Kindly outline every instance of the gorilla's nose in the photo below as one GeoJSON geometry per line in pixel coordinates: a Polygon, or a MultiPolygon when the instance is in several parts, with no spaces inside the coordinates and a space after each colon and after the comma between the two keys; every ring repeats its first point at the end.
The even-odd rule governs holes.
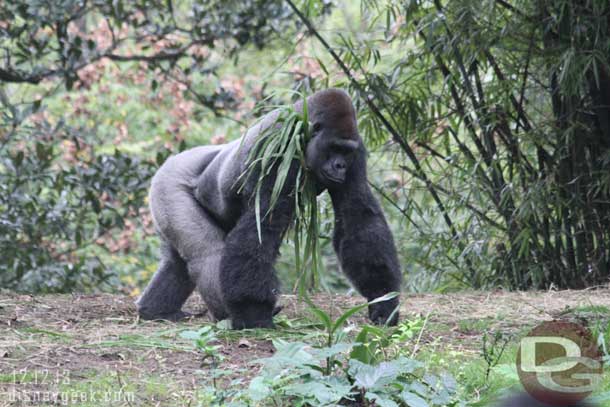
{"type": "Polygon", "coordinates": [[[340,160],[336,160],[333,166],[336,171],[341,171],[346,169],[346,163],[340,160]]]}

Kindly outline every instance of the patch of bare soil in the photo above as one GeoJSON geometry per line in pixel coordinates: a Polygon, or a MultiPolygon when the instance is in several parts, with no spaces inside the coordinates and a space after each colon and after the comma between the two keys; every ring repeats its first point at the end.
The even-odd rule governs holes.
{"type": "MultiPolygon", "coordinates": [[[[194,348],[191,342],[180,337],[182,330],[196,330],[210,320],[205,314],[205,307],[196,295],[187,302],[186,310],[204,315],[178,323],[139,321],[132,298],[118,295],[54,295],[36,296],[0,293],[0,407],[3,403],[1,396],[9,391],[56,388],[61,378],[75,382],[107,376],[116,380],[116,386],[122,388],[127,380],[132,383],[153,381],[159,389],[171,382],[170,392],[193,392],[202,386],[210,369],[210,361],[194,348]],[[47,378],[32,378],[33,374],[48,374],[47,378]]],[[[466,352],[475,352],[479,349],[483,331],[499,331],[517,333],[542,321],[555,319],[578,307],[610,307],[610,288],[579,291],[517,292],[472,292],[449,294],[404,294],[401,312],[401,318],[427,317],[427,324],[417,346],[450,347],[466,352]]],[[[273,354],[272,338],[282,335],[282,329],[289,333],[291,328],[281,328],[278,333],[248,334],[230,333],[220,338],[221,367],[244,377],[254,375],[259,367],[252,361],[273,354]]],[[[336,318],[344,310],[363,301],[360,297],[319,294],[312,299],[336,318]]],[[[289,320],[307,317],[306,305],[293,296],[284,296],[282,315],[289,320]]],[[[151,389],[146,402],[163,403],[164,391],[151,389]]],[[[354,324],[365,323],[365,314],[352,318],[354,324]]],[[[127,405],[140,403],[132,400],[127,405]]]]}

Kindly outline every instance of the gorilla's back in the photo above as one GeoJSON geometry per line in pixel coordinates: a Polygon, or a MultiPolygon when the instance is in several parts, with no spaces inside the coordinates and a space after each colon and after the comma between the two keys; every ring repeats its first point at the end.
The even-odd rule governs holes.
{"type": "Polygon", "coordinates": [[[194,192],[196,200],[228,231],[234,226],[241,212],[241,205],[238,194],[238,186],[237,181],[244,168],[244,163],[247,158],[246,146],[242,144],[242,138],[221,146],[223,148],[206,167],[197,179],[194,192]]]}
{"type": "Polygon", "coordinates": [[[277,116],[277,110],[268,114],[254,126],[250,128],[244,136],[227,144],[220,146],[221,150],[205,168],[196,182],[195,197],[200,204],[228,231],[234,227],[243,210],[243,203],[238,193],[241,183],[241,176],[246,169],[249,152],[254,145],[258,136],[266,129],[275,123],[277,116]]]}
{"type": "Polygon", "coordinates": [[[149,196],[149,203],[152,215],[156,228],[161,235],[171,239],[175,225],[175,215],[184,212],[184,207],[189,201],[194,201],[193,192],[197,178],[220,152],[223,146],[203,146],[190,149],[168,158],[152,178],[149,196]]]}
{"type": "MultiPolygon", "coordinates": [[[[182,214],[188,214],[187,206],[192,208],[195,203],[202,208],[227,232],[234,227],[243,209],[243,204],[238,193],[240,176],[245,170],[249,153],[259,134],[275,122],[278,113],[271,112],[255,125],[249,129],[243,137],[224,145],[202,146],[190,149],[169,158],[159,169],[152,180],[149,198],[152,216],[160,234],[175,242],[175,235],[179,234],[178,230],[189,230],[189,225],[183,223],[182,214]]],[[[186,220],[189,215],[183,215],[186,220]]]]}

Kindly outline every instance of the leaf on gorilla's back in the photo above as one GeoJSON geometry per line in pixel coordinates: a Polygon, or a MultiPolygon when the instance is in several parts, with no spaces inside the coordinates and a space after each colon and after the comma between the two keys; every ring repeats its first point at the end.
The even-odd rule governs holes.
{"type": "MultiPolygon", "coordinates": [[[[238,179],[243,182],[239,190],[241,191],[251,176],[258,176],[254,190],[255,207],[260,241],[260,222],[273,211],[284,188],[290,171],[291,165],[295,159],[304,167],[305,163],[305,147],[309,133],[308,129],[309,125],[307,115],[306,101],[304,97],[303,113],[298,112],[293,105],[287,105],[276,107],[277,115],[274,122],[262,129],[258,135],[257,139],[248,154],[246,169],[238,179]],[[273,185],[265,213],[261,216],[261,192],[265,179],[270,175],[274,176],[273,185]]],[[[295,194],[302,194],[303,190],[296,190],[295,194]]],[[[306,171],[298,171],[301,176],[305,175],[306,171]]],[[[305,203],[307,199],[300,199],[300,203],[305,203]]]]}
{"type": "Polygon", "coordinates": [[[317,255],[318,243],[317,190],[306,168],[306,146],[311,136],[309,125],[309,115],[306,96],[294,91],[302,100],[302,110],[298,111],[293,104],[276,106],[276,119],[260,131],[247,157],[246,168],[236,182],[241,182],[239,189],[240,193],[252,177],[257,177],[253,193],[258,239],[262,243],[261,224],[273,211],[282,195],[294,193],[296,218],[294,231],[296,267],[301,276],[298,283],[302,289],[306,281],[314,282],[318,271],[319,256],[317,255]],[[295,160],[299,163],[293,191],[284,191],[291,167],[295,160]],[[274,177],[270,197],[261,197],[266,178],[270,176],[274,177]],[[302,255],[300,241],[302,232],[306,234],[304,249],[302,255]],[[311,268],[310,273],[306,273],[308,264],[311,268]],[[307,274],[313,278],[307,279],[307,274]]]}
{"type": "Polygon", "coordinates": [[[260,208],[260,189],[257,189],[255,199],[255,213],[259,243],[262,243],[261,227],[260,208]]]}
{"type": "MultiPolygon", "coordinates": [[[[271,209],[277,204],[277,201],[285,183],[291,164],[293,160],[285,159],[280,162],[271,196],[269,207],[266,215],[270,213],[271,209]]],[[[288,141],[288,145],[284,153],[286,157],[295,157],[297,152],[297,145],[300,144],[300,140],[295,136],[288,141]]],[[[294,133],[298,135],[303,125],[302,121],[298,121],[295,126],[294,133]]]]}

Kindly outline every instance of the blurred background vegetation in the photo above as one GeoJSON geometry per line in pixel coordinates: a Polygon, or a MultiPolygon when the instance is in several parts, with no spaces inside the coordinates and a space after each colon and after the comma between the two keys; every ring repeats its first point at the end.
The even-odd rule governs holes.
{"type": "MultiPolygon", "coordinates": [[[[607,0],[456,0],[452,1],[334,0],[236,1],[108,0],[3,1],[0,10],[0,287],[30,292],[111,291],[137,295],[156,268],[158,246],[146,202],[150,177],[167,156],[189,147],[235,139],[261,114],[257,103],[277,90],[294,89],[307,93],[330,86],[345,88],[354,97],[362,134],[370,150],[369,173],[395,235],[405,278],[405,291],[444,291],[465,288],[581,288],[607,283],[610,273],[610,6],[607,0]]],[[[335,291],[348,288],[331,250],[332,209],[322,196],[321,245],[325,269],[321,284],[335,291]]],[[[291,242],[288,238],[277,268],[287,292],[296,280],[291,242]]]]}

